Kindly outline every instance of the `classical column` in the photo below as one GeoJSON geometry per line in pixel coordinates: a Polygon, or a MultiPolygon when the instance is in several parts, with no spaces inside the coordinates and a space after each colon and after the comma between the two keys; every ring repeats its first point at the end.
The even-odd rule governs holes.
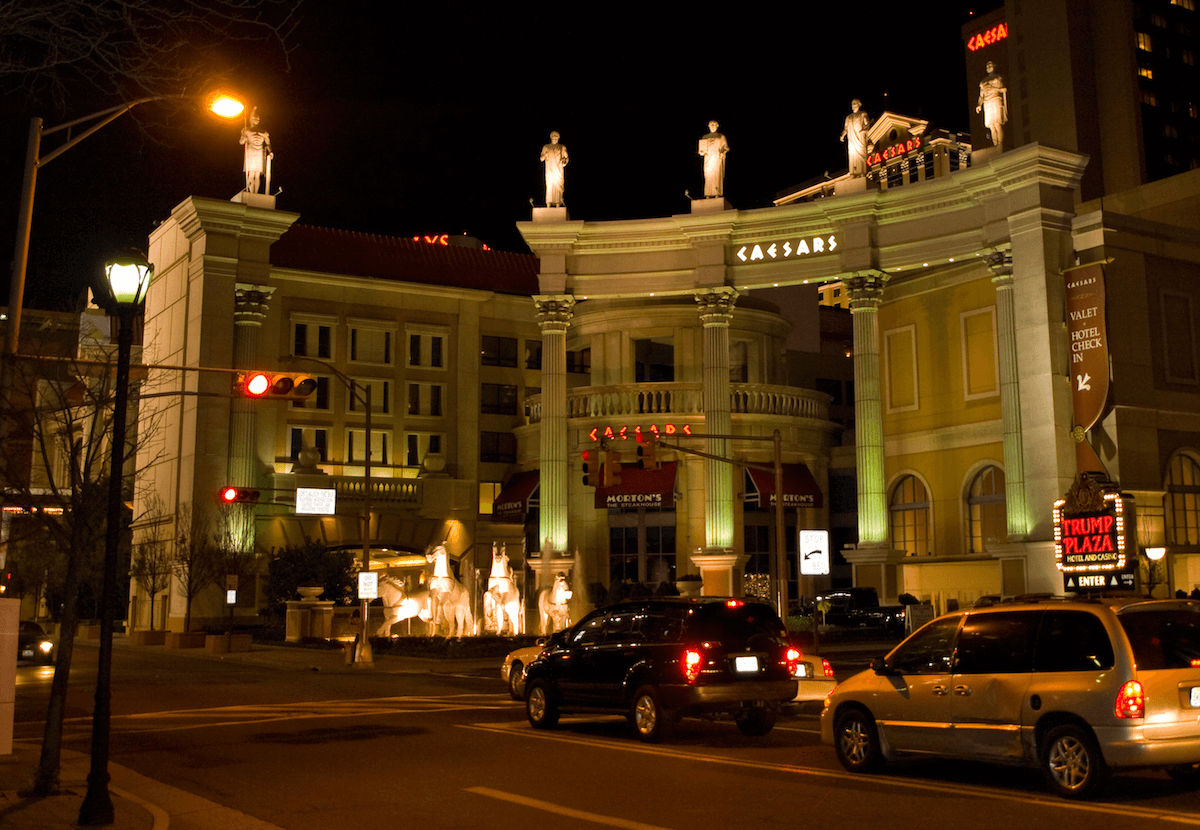
{"type": "MultiPolygon", "coordinates": [[[[258,336],[268,311],[272,287],[239,283],[235,286],[233,369],[249,370],[265,368],[254,364],[258,359],[258,336]]],[[[251,487],[256,486],[259,469],[256,434],[256,408],[262,402],[235,395],[231,406],[228,469],[228,485],[251,487]]],[[[231,535],[244,553],[253,549],[254,535],[253,510],[247,509],[231,512],[231,535]]]]}
{"type": "Polygon", "coordinates": [[[849,293],[853,324],[855,399],[855,420],[859,546],[885,545],[888,541],[887,503],[884,488],[884,457],[878,323],[877,314],[887,276],[881,272],[864,272],[844,280],[849,293]]]}
{"type": "MultiPolygon", "coordinates": [[[[705,433],[711,435],[728,435],[732,432],[729,360],[729,327],[738,293],[733,287],[724,286],[703,291],[695,295],[703,328],[703,403],[705,418],[705,433]]],[[[705,553],[731,550],[734,546],[734,509],[733,466],[728,462],[708,458],[704,460],[705,479],[705,553]]],[[[731,441],[723,438],[709,438],[705,450],[711,455],[728,458],[731,451],[731,441]]]]}
{"type": "Polygon", "coordinates": [[[1016,329],[1013,284],[1013,270],[1011,252],[998,250],[987,258],[987,263],[994,275],[992,281],[996,289],[998,360],[999,365],[1007,530],[1010,540],[1024,539],[1028,532],[1025,491],[1016,329]]]}
{"type": "Polygon", "coordinates": [[[540,486],[539,536],[541,549],[560,554],[568,550],[568,442],[566,364],[566,332],[573,315],[574,297],[566,294],[554,295],[538,295],[534,297],[536,315],[542,334],[542,415],[539,425],[540,451],[540,486]]]}

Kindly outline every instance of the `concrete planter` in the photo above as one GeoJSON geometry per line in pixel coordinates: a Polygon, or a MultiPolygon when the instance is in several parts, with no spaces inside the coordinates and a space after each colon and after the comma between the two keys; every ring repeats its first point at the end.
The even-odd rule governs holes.
{"type": "Polygon", "coordinates": [[[129,640],[135,645],[143,646],[162,645],[166,642],[167,632],[162,630],[139,629],[132,631],[129,635],[129,640]]]}
{"type": "Polygon", "coordinates": [[[203,632],[192,632],[188,633],[176,632],[168,632],[166,638],[165,645],[167,649],[203,648],[206,643],[206,634],[203,632]]]}
{"type": "Polygon", "coordinates": [[[220,654],[232,652],[244,652],[251,651],[252,635],[247,633],[229,635],[225,634],[210,634],[205,637],[205,648],[209,653],[220,654]]]}

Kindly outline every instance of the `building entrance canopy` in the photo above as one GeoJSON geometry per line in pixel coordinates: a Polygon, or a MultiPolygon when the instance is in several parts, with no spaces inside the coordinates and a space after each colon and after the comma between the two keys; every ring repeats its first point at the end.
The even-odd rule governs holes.
{"type": "Polygon", "coordinates": [[[540,479],[540,470],[518,472],[512,476],[502,489],[493,504],[493,519],[500,522],[524,523],[530,502],[539,487],[540,479]]]}
{"type": "MultiPolygon", "coordinates": [[[[782,481],[785,507],[811,507],[818,508],[823,506],[822,493],[813,475],[803,462],[782,464],[782,481]]],[[[748,483],[746,493],[746,502],[761,508],[775,506],[775,487],[774,474],[766,470],[747,468],[748,483]]]]}
{"type": "Polygon", "coordinates": [[[595,494],[595,508],[600,509],[629,508],[674,508],[674,497],[677,462],[666,462],[657,470],[645,470],[638,467],[622,467],[620,471],[620,482],[610,487],[597,487],[595,494]]]}

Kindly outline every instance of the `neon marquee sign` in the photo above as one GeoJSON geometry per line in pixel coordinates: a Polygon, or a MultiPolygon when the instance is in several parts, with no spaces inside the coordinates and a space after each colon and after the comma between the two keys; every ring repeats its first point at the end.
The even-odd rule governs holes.
{"type": "Polygon", "coordinates": [[[972,35],[967,42],[967,47],[970,51],[974,52],[996,43],[1008,37],[1008,28],[1007,23],[1000,23],[990,28],[972,35]]]}
{"type": "Polygon", "coordinates": [[[920,149],[922,145],[921,137],[917,136],[902,142],[898,143],[889,147],[882,151],[867,154],[866,159],[867,164],[872,166],[880,164],[891,159],[920,149]]]}
{"type": "MultiPolygon", "coordinates": [[[[429,245],[433,245],[449,247],[449,235],[445,233],[440,234],[426,235],[420,235],[412,237],[412,241],[417,242],[422,242],[429,245]]],[[[481,250],[489,251],[491,250],[489,246],[484,243],[481,250]]]]}
{"type": "Polygon", "coordinates": [[[678,426],[668,422],[661,427],[655,424],[644,427],[637,425],[630,427],[626,425],[618,427],[609,426],[593,428],[588,434],[590,439],[594,442],[600,442],[606,440],[635,440],[641,443],[643,433],[648,433],[658,437],[668,437],[676,435],[692,436],[692,425],[686,424],[678,426]]]}
{"type": "Polygon", "coordinates": [[[741,246],[734,254],[742,263],[749,262],[776,260],[783,260],[817,254],[831,253],[838,247],[836,235],[832,234],[826,237],[816,236],[809,239],[804,238],[741,246]]]}
{"type": "Polygon", "coordinates": [[[1105,493],[1103,510],[1084,512],[1070,515],[1064,510],[1065,499],[1056,500],[1053,513],[1056,564],[1059,570],[1068,573],[1092,573],[1123,570],[1127,564],[1127,548],[1124,499],[1115,493],[1105,493]]]}

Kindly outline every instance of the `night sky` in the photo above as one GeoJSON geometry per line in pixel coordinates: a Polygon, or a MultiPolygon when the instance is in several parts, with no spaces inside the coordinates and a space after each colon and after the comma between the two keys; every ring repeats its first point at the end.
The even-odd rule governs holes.
{"type": "MultiPolygon", "coordinates": [[[[513,223],[530,218],[530,198],[541,204],[545,192],[538,152],[554,128],[570,152],[565,198],[572,219],[594,220],[653,217],[689,211],[684,191],[703,191],[696,141],[715,118],[730,142],[725,195],[736,208],[766,207],[781,189],[846,168],[845,146],[837,140],[852,97],[860,97],[872,118],[885,109],[929,119],[934,127],[963,131],[969,128],[960,28],[973,8],[981,13],[998,4],[933,0],[923,3],[788,4],[783,10],[756,3],[731,3],[712,13],[697,4],[497,3],[487,7],[306,0],[288,68],[278,50],[231,45],[225,54],[211,54],[215,66],[234,67],[261,114],[275,149],[273,189],[282,188],[277,207],[299,213],[303,223],[405,236],[468,232],[495,248],[526,251],[513,223]]],[[[26,303],[36,307],[63,307],[113,251],[144,246],[151,228],[188,194],[230,199],[243,183],[237,127],[186,109],[149,103],[45,166],[39,175],[26,303]]],[[[10,93],[0,128],[0,243],[5,297],[29,115],[42,115],[49,127],[117,102],[76,93],[63,108],[10,93]]]]}

